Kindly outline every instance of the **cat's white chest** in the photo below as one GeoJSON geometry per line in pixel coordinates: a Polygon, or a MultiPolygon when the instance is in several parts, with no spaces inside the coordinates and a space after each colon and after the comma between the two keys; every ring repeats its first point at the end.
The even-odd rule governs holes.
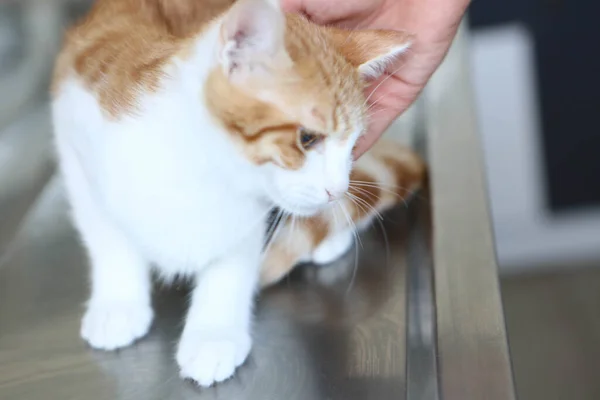
{"type": "Polygon", "coordinates": [[[66,85],[62,95],[55,103],[55,122],[57,126],[57,146],[63,160],[63,169],[80,168],[84,173],[81,177],[83,181],[71,187],[87,187],[98,203],[144,253],[148,260],[155,263],[168,274],[192,273],[226,253],[250,235],[255,236],[264,230],[264,214],[268,211],[245,188],[259,187],[260,181],[252,182],[255,178],[240,171],[241,161],[232,146],[215,132],[211,122],[196,112],[183,96],[167,92],[149,99],[144,105],[147,110],[141,115],[111,122],[101,114],[94,98],[74,82],[66,85]],[[77,111],[69,117],[64,111],[67,106],[77,111]]]}
{"type": "MultiPolygon", "coordinates": [[[[180,164],[178,168],[172,166],[173,175],[165,174],[159,177],[144,171],[137,171],[125,179],[116,176],[119,172],[114,170],[106,178],[111,182],[105,194],[110,211],[149,257],[161,267],[171,269],[167,272],[192,272],[226,253],[249,235],[255,235],[257,230],[263,229],[264,221],[261,217],[264,213],[258,204],[248,201],[244,203],[217,185],[207,185],[203,174],[188,174],[187,165],[180,164]],[[136,178],[137,184],[132,186],[130,178],[136,178]]],[[[148,172],[159,172],[150,168],[148,172]]]]}

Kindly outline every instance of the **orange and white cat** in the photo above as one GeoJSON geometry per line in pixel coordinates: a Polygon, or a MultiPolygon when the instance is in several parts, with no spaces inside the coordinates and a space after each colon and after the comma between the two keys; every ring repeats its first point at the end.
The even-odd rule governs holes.
{"type": "MultiPolygon", "coordinates": [[[[378,77],[410,45],[407,33],[373,30],[354,32],[319,27],[298,16],[284,14],[273,0],[98,0],[90,14],[68,33],[57,63],[53,92],[53,115],[56,145],[75,224],[86,247],[91,265],[91,293],[80,334],[94,348],[111,350],[126,346],[148,333],[154,315],[151,306],[151,264],[165,278],[183,275],[195,278],[195,287],[176,355],[181,375],[205,387],[229,378],[250,353],[253,296],[258,288],[267,213],[275,206],[293,215],[314,218],[343,198],[349,186],[353,146],[365,129],[367,109],[363,92],[365,81],[378,77]]],[[[347,237],[332,237],[331,246],[348,246],[347,237]]],[[[326,232],[343,231],[341,226],[326,232]]],[[[274,252],[270,262],[281,255],[274,252]]]]}

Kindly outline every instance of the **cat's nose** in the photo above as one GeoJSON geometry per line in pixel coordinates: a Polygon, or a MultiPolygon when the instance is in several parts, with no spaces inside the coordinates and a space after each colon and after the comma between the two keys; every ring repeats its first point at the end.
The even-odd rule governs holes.
{"type": "Polygon", "coordinates": [[[343,192],[336,191],[332,190],[325,189],[326,192],[328,196],[328,202],[333,202],[339,199],[343,193],[343,192]]]}
{"type": "Polygon", "coordinates": [[[327,189],[325,189],[326,192],[328,196],[328,201],[331,202],[335,201],[335,196],[327,189]]]}

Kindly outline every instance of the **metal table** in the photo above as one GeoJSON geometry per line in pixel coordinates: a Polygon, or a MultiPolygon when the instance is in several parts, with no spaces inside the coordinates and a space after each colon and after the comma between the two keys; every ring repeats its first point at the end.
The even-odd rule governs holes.
{"type": "Polygon", "coordinates": [[[437,73],[422,103],[417,144],[430,163],[430,189],[419,194],[408,207],[387,214],[384,230],[377,225],[363,235],[357,258],[353,252],[332,266],[301,268],[283,283],[259,295],[254,333],[255,346],[250,358],[233,379],[215,387],[203,390],[179,379],[173,354],[186,306],[187,287],[183,283],[170,287],[157,286],[154,300],[157,317],[150,335],[132,347],[110,354],[89,349],[79,337],[79,325],[87,292],[87,261],[68,220],[61,182],[55,175],[50,151],[47,103],[35,101],[5,129],[0,132],[0,230],[0,398],[4,400],[101,400],[234,399],[263,400],[387,399],[508,400],[514,396],[478,143],[470,110],[471,101],[464,62],[463,39],[459,38],[444,67],[437,73]]]}

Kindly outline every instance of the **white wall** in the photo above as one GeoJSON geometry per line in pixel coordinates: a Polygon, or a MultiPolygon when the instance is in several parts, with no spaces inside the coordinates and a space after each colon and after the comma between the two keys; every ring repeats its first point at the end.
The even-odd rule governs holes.
{"type": "Polygon", "coordinates": [[[518,24],[479,31],[471,36],[472,72],[479,124],[483,142],[493,219],[499,262],[502,272],[521,272],[550,265],[574,266],[594,260],[600,260],[600,211],[574,213],[558,217],[549,214],[545,208],[543,159],[540,143],[540,129],[536,89],[532,39],[526,29],[518,24]]]}

